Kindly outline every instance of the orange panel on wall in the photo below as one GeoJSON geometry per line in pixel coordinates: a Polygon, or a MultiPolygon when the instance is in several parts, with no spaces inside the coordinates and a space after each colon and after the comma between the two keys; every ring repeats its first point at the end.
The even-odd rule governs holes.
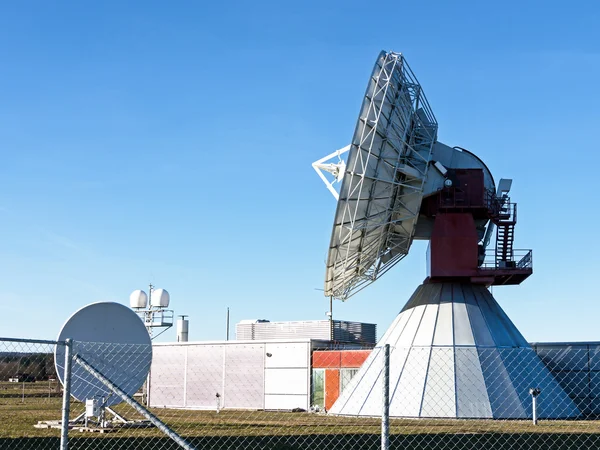
{"type": "Polygon", "coordinates": [[[357,350],[355,351],[345,351],[341,352],[341,362],[340,367],[345,368],[359,368],[364,362],[367,358],[371,352],[371,350],[357,350]]]}
{"type": "Polygon", "coordinates": [[[330,409],[338,398],[340,393],[339,391],[340,387],[340,373],[339,369],[325,369],[325,409],[328,410],[330,409]]]}
{"type": "Polygon", "coordinates": [[[340,351],[314,351],[312,354],[312,367],[315,368],[333,368],[331,367],[339,368],[341,359],[340,351]]]}

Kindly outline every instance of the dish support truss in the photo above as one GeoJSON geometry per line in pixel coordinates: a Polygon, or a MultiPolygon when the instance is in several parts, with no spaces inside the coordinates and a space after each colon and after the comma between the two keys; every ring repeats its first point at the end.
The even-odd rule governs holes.
{"type": "Polygon", "coordinates": [[[375,280],[403,258],[409,251],[418,217],[433,146],[437,136],[437,123],[420,85],[401,54],[382,52],[376,63],[368,85],[346,164],[335,217],[326,270],[325,295],[345,300],[375,280]]]}

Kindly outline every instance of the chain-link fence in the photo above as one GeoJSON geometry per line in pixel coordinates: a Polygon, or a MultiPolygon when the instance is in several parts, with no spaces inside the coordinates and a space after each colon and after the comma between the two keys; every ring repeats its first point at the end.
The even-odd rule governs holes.
{"type": "Polygon", "coordinates": [[[531,348],[463,347],[386,347],[370,349],[336,348],[311,340],[268,342],[242,341],[140,345],[73,342],[69,347],[66,343],[0,339],[0,449],[9,449],[255,449],[370,449],[547,448],[592,449],[600,445],[600,349],[592,346],[562,347],[537,345],[531,348]],[[68,410],[69,422],[62,421],[68,410]]]}

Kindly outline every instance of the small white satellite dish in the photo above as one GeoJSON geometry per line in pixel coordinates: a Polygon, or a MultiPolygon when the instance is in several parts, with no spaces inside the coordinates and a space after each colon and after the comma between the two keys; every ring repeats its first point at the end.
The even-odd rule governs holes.
{"type": "Polygon", "coordinates": [[[150,304],[154,307],[167,308],[170,302],[170,297],[169,292],[164,289],[156,289],[152,291],[151,296],[150,304]]]}
{"type": "MultiPolygon", "coordinates": [[[[145,381],[149,372],[152,358],[151,339],[141,319],[130,309],[124,305],[113,302],[101,302],[88,305],[75,312],[62,327],[57,340],[63,341],[69,338],[73,340],[73,354],[79,355],[121,389],[129,395],[135,394],[145,381]]],[[[119,397],[112,395],[109,389],[78,364],[74,363],[72,367],[71,396],[84,403],[87,399],[100,398],[104,399],[104,406],[116,405],[122,401],[119,397]]],[[[55,364],[58,377],[63,384],[64,378],[65,345],[57,345],[55,349],[55,364]]]]}
{"type": "Polygon", "coordinates": [[[142,308],[146,308],[148,303],[148,297],[146,293],[142,290],[136,290],[131,293],[130,298],[130,307],[135,309],[142,308]]]}

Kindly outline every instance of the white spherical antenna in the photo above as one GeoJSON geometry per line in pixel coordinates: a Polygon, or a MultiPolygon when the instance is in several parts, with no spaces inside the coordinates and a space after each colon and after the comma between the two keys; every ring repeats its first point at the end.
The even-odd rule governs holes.
{"type": "Polygon", "coordinates": [[[151,306],[165,308],[169,306],[170,300],[170,296],[168,292],[164,289],[154,289],[151,294],[151,306]]]}
{"type": "MultiPolygon", "coordinates": [[[[130,309],[124,305],[112,302],[102,302],[88,305],[75,312],[62,327],[57,340],[62,341],[68,338],[73,339],[73,353],[80,356],[129,395],[134,395],[143,384],[149,372],[152,356],[151,339],[141,319],[130,309]]],[[[71,395],[81,402],[96,397],[102,397],[107,399],[105,407],[115,405],[122,401],[118,396],[112,395],[110,390],[74,361],[72,368],[72,378],[71,395]]],[[[65,345],[57,345],[55,349],[55,364],[58,377],[62,383],[64,379],[64,367],[65,345]]]]}
{"type": "Polygon", "coordinates": [[[130,307],[135,309],[140,308],[146,308],[148,303],[148,297],[146,293],[142,290],[136,290],[131,293],[130,297],[130,307]]]}

